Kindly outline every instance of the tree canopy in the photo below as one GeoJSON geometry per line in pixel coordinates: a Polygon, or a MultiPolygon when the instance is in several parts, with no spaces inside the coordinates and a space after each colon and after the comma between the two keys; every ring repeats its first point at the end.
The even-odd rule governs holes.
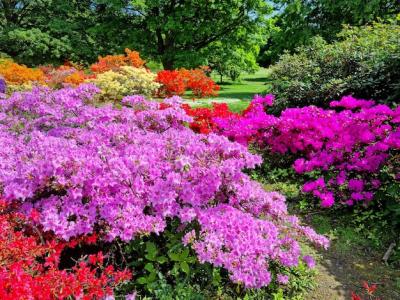
{"type": "Polygon", "coordinates": [[[27,64],[34,64],[61,61],[65,59],[90,62],[96,59],[98,55],[116,52],[128,47],[141,51],[146,56],[161,61],[166,69],[170,69],[180,65],[196,65],[207,61],[205,49],[216,42],[233,44],[256,34],[264,36],[268,22],[266,17],[271,11],[271,6],[262,0],[229,0],[219,1],[197,0],[74,0],[70,1],[56,0],[0,0],[0,52],[4,52],[27,64]]]}
{"type": "Polygon", "coordinates": [[[260,60],[262,64],[266,65],[277,60],[279,56],[286,50],[290,52],[299,46],[306,45],[310,42],[312,37],[319,35],[329,42],[333,41],[337,38],[337,34],[342,30],[344,24],[358,26],[370,23],[378,20],[382,18],[391,17],[400,12],[400,4],[398,0],[337,0],[333,1],[329,0],[273,0],[276,14],[274,18],[274,27],[271,31],[271,37],[268,42],[263,48],[260,60]]]}

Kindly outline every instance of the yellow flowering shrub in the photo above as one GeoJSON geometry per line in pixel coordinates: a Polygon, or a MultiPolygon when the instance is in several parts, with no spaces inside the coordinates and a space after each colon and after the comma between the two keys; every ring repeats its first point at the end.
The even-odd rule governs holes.
{"type": "Polygon", "coordinates": [[[26,82],[28,83],[16,84],[11,84],[7,85],[7,89],[6,94],[10,95],[15,92],[19,92],[28,91],[33,90],[31,89],[35,86],[30,82],[26,82]]]}
{"type": "Polygon", "coordinates": [[[89,81],[92,82],[101,89],[100,100],[109,100],[120,101],[124,96],[138,94],[149,96],[155,93],[160,86],[160,84],[154,81],[157,75],[143,68],[136,68],[129,66],[123,66],[119,69],[114,71],[108,71],[104,73],[98,74],[96,78],[89,81]]]}

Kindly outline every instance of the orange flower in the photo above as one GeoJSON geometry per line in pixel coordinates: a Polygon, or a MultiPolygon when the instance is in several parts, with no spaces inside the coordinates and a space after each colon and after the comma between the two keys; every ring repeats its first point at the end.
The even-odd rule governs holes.
{"type": "Polygon", "coordinates": [[[138,68],[144,67],[145,61],[140,58],[139,52],[131,50],[127,48],[125,50],[126,55],[108,55],[104,57],[99,56],[97,63],[91,65],[91,70],[95,73],[103,73],[110,70],[114,70],[118,69],[123,66],[130,66],[138,68]]]}
{"type": "Polygon", "coordinates": [[[39,69],[35,69],[29,68],[23,65],[20,65],[11,61],[6,61],[0,65],[0,73],[8,83],[13,84],[22,84],[32,82],[44,82],[45,77],[43,71],[39,69]]]}

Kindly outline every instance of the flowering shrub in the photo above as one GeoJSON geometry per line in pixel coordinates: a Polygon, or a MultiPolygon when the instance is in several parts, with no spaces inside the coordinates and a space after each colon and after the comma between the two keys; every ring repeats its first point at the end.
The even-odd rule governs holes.
{"type": "Polygon", "coordinates": [[[178,70],[163,70],[158,72],[157,76],[156,81],[163,85],[161,87],[158,91],[159,96],[183,95],[187,89],[192,90],[193,94],[197,97],[216,96],[218,91],[220,88],[212,79],[206,76],[204,69],[196,69],[188,70],[183,68],[178,70]]]}
{"type": "Polygon", "coordinates": [[[122,101],[123,107],[119,110],[109,105],[97,108],[87,104],[98,90],[94,85],[81,85],[77,88],[67,88],[56,91],[35,88],[32,92],[18,93],[0,102],[0,149],[1,167],[0,178],[4,199],[21,203],[21,210],[25,215],[38,211],[37,221],[45,231],[51,231],[67,240],[82,235],[95,233],[109,242],[117,238],[126,242],[152,233],[159,234],[165,230],[167,220],[178,218],[182,224],[179,230],[184,230],[183,243],[192,247],[200,260],[228,270],[231,279],[248,287],[260,287],[268,285],[273,277],[271,265],[286,269],[296,266],[302,256],[297,240],[303,238],[323,247],[328,247],[327,238],[316,234],[311,228],[302,226],[296,217],[288,215],[284,197],[277,193],[265,191],[261,185],[253,181],[240,170],[253,167],[261,162],[260,157],[249,153],[245,147],[215,134],[204,135],[195,133],[183,124],[192,120],[180,106],[180,101],[176,97],[165,100],[163,104],[147,101],[141,96],[126,97],[122,101]]]}
{"type": "Polygon", "coordinates": [[[44,72],[46,76],[46,84],[53,88],[61,88],[65,86],[76,86],[91,78],[95,78],[91,75],[87,75],[81,70],[79,70],[73,67],[63,65],[57,68],[46,66],[41,68],[44,72]]]}
{"type": "Polygon", "coordinates": [[[190,128],[194,131],[198,133],[209,134],[207,133],[213,132],[217,130],[217,126],[213,119],[218,117],[223,118],[233,117],[235,116],[240,117],[236,114],[231,112],[227,104],[225,103],[212,103],[212,108],[203,108],[205,107],[193,108],[187,104],[183,104],[182,106],[187,114],[193,118],[193,120],[190,124],[190,128]]]}
{"type": "Polygon", "coordinates": [[[179,71],[175,70],[169,71],[171,70],[162,70],[157,73],[156,82],[160,83],[162,85],[161,86],[158,91],[158,95],[161,97],[165,96],[182,95],[185,93],[187,86],[186,88],[186,83],[184,79],[181,75],[179,71]]]}
{"type": "MultiPolygon", "coordinates": [[[[304,192],[311,193],[320,199],[323,207],[331,207],[338,198],[342,204],[352,205],[357,202],[367,203],[373,199],[375,193],[380,186],[379,175],[381,170],[391,156],[400,149],[400,107],[393,110],[384,105],[375,105],[374,101],[358,100],[349,96],[337,101],[331,102],[331,107],[339,110],[326,110],[312,106],[301,108],[289,108],[283,111],[279,118],[266,114],[263,105],[256,104],[257,98],[240,119],[236,118],[219,119],[215,120],[224,135],[242,143],[255,142],[273,155],[291,155],[295,158],[293,167],[297,173],[301,174],[315,172],[320,175],[317,179],[306,183],[303,187],[304,192]]],[[[273,104],[269,101],[267,105],[273,104]]]]}
{"type": "Polygon", "coordinates": [[[130,66],[136,68],[142,68],[145,63],[140,57],[140,53],[126,48],[125,51],[126,55],[108,55],[104,57],[99,56],[97,63],[91,65],[90,69],[95,73],[103,73],[112,70],[114,71],[118,69],[123,66],[130,66]]]}
{"type": "MultiPolygon", "coordinates": [[[[99,299],[113,294],[113,288],[119,283],[132,277],[127,271],[118,272],[111,266],[103,267],[104,260],[101,252],[95,255],[89,255],[88,259],[82,259],[69,270],[60,270],[59,266],[62,252],[68,248],[73,248],[82,243],[95,241],[95,237],[80,238],[67,243],[51,238],[46,239],[38,229],[30,226],[24,216],[13,211],[4,201],[0,201],[0,298],[5,300],[12,299],[64,299],[70,297],[85,299],[99,299]]],[[[35,219],[39,216],[32,211],[31,217],[35,219]]]]}
{"type": "Polygon", "coordinates": [[[44,73],[39,69],[35,69],[29,68],[23,65],[18,64],[9,60],[0,62],[0,75],[3,76],[7,83],[14,85],[25,84],[27,83],[38,82],[40,83],[44,81],[44,73]]]}
{"type": "Polygon", "coordinates": [[[100,96],[101,100],[107,99],[120,100],[125,96],[134,94],[151,95],[155,93],[159,86],[159,84],[154,81],[156,75],[143,68],[136,68],[128,66],[123,66],[116,71],[108,71],[99,75],[94,79],[90,81],[102,90],[100,96]]]}
{"type": "Polygon", "coordinates": [[[196,97],[216,96],[220,88],[211,78],[207,77],[202,69],[196,69],[190,70],[182,69],[178,71],[183,75],[187,88],[191,90],[196,97]]]}
{"type": "Polygon", "coordinates": [[[7,85],[5,80],[1,77],[0,78],[0,94],[4,94],[6,93],[7,85]]]}

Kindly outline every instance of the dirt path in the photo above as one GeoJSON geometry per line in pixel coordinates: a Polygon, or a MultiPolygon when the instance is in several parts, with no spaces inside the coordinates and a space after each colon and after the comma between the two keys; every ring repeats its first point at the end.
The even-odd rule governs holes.
{"type": "Polygon", "coordinates": [[[334,300],[351,299],[351,290],[361,294],[362,288],[362,282],[375,283],[378,287],[375,294],[383,300],[396,300],[400,299],[400,271],[385,265],[380,261],[380,253],[363,253],[358,249],[351,249],[345,252],[339,250],[334,243],[329,250],[322,255],[318,265],[318,272],[317,279],[318,287],[306,296],[306,300],[334,300]]]}

